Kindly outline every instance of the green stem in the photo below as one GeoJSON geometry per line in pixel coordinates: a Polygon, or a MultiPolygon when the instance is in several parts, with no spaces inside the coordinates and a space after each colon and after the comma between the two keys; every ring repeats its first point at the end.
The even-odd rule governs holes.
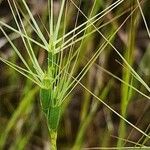
{"type": "Polygon", "coordinates": [[[50,133],[50,138],[51,146],[51,150],[57,150],[56,141],[57,143],[57,131],[55,131],[51,130],[50,133]]]}

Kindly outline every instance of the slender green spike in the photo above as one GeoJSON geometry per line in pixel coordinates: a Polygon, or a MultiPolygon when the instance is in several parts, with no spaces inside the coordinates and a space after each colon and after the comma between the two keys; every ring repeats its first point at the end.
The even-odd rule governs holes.
{"type": "MultiPolygon", "coordinates": [[[[122,55],[116,47],[102,34],[103,33],[99,31],[96,26],[92,23],[94,28],[96,29],[99,34],[103,37],[103,39],[107,41],[108,43],[115,51],[124,62],[129,69],[134,73],[132,74],[136,74],[135,75],[138,79],[139,83],[140,81],[142,85],[146,88],[148,92],[150,92],[150,88],[147,83],[143,80],[141,76],[139,75],[138,74],[131,66],[127,61],[122,55]]],[[[74,5],[75,5],[77,9],[79,9],[79,10],[86,19],[88,20],[88,17],[78,8],[75,3],[71,0],[74,5]]],[[[133,10],[132,14],[134,12],[133,10]]]]}
{"type": "Polygon", "coordinates": [[[19,35],[25,37],[25,38],[30,40],[32,42],[44,49],[44,50],[48,51],[48,48],[44,45],[43,45],[37,41],[30,37],[26,35],[20,31],[19,31],[7,24],[1,21],[0,20],[0,25],[5,27],[9,29],[19,35]]]}
{"type": "Polygon", "coordinates": [[[145,26],[146,29],[149,37],[150,39],[150,31],[146,20],[142,9],[141,6],[140,2],[138,1],[140,0],[137,0],[138,6],[140,10],[142,16],[145,26]]]}
{"type": "MultiPolygon", "coordinates": [[[[36,84],[40,86],[38,87],[42,87],[41,82],[40,82],[37,80],[31,77],[26,73],[29,72],[25,70],[20,67],[13,65],[14,64],[10,62],[1,58],[0,59],[0,60],[16,71],[24,76],[36,84]],[[26,71],[26,72],[25,73],[25,71],[26,71]]],[[[31,74],[29,71],[30,74],[34,75],[31,71],[31,74]]]]}
{"type": "MultiPolygon", "coordinates": [[[[96,20],[97,21],[101,18],[101,17],[106,15],[107,14],[115,8],[125,0],[119,0],[115,2],[102,11],[86,21],[77,27],[72,30],[68,33],[59,39],[57,40],[55,44],[57,44],[57,43],[62,41],[62,40],[78,30],[82,30],[82,26],[83,28],[88,22],[91,27],[93,23],[95,23],[96,20]],[[100,17],[97,19],[95,18],[100,17]],[[100,16],[101,14],[102,16],[100,16]],[[92,21],[94,20],[95,20],[95,21],[92,21]]],[[[74,4],[72,1],[72,0],[70,1],[74,4]]],[[[87,28],[83,29],[84,30],[87,28]]],[[[78,7],[77,9],[79,9],[78,7]]]]}
{"type": "Polygon", "coordinates": [[[59,29],[60,29],[61,21],[63,14],[64,7],[65,3],[65,0],[62,0],[61,7],[59,14],[59,15],[56,27],[55,32],[55,42],[57,40],[59,29]]]}
{"type": "Polygon", "coordinates": [[[17,48],[13,43],[6,33],[1,26],[0,29],[3,33],[7,39],[14,50],[22,61],[28,70],[31,70],[29,66],[26,61],[25,61],[23,57],[17,48]]]}
{"type": "Polygon", "coordinates": [[[15,68],[17,68],[15,69],[21,72],[21,70],[23,74],[24,72],[29,74],[33,76],[35,80],[39,81],[40,83],[39,79],[40,81],[40,76],[38,76],[38,75],[33,73],[33,72],[29,70],[29,71],[11,62],[0,57],[0,60],[6,64],[15,68]]]}
{"type": "Polygon", "coordinates": [[[46,40],[39,27],[31,12],[25,1],[26,0],[22,0],[23,3],[32,21],[36,29],[38,34],[39,34],[39,36],[43,42],[45,46],[48,46],[48,44],[46,40]]]}
{"type": "MultiPolygon", "coordinates": [[[[25,40],[23,36],[21,36],[22,39],[25,47],[29,55],[30,59],[32,62],[35,69],[37,73],[41,76],[43,75],[43,72],[39,65],[36,57],[33,51],[32,47],[30,43],[30,41],[27,37],[27,43],[25,40]]],[[[18,9],[14,0],[13,1],[13,3],[17,14],[20,21],[22,27],[25,34],[26,36],[27,34],[27,32],[24,25],[20,15],[18,9]]],[[[15,13],[11,5],[9,0],[8,0],[10,8],[16,23],[19,30],[21,33],[21,27],[20,27],[16,17],[15,14],[15,13]]]]}

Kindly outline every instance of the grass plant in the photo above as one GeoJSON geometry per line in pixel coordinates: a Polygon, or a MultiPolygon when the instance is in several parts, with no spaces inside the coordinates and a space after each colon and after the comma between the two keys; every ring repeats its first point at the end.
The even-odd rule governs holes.
{"type": "MultiPolygon", "coordinates": [[[[34,13],[25,0],[20,1],[12,0],[7,0],[13,20],[13,24],[10,25],[1,19],[0,22],[0,30],[5,38],[3,45],[9,43],[19,59],[21,63],[4,58],[5,54],[0,56],[1,61],[31,81],[31,85],[36,84],[39,88],[35,88],[28,92],[29,95],[23,99],[18,108],[12,116],[8,123],[6,129],[0,137],[0,148],[3,148],[9,132],[11,130],[20,114],[25,110],[35,95],[35,93],[39,91],[41,109],[46,119],[51,147],[52,150],[57,150],[57,137],[60,120],[63,114],[64,102],[77,85],[79,85],[89,94],[85,94],[85,99],[81,113],[81,124],[79,128],[75,143],[72,149],[81,149],[84,142],[83,138],[86,130],[98,109],[99,106],[103,104],[108,110],[117,115],[120,119],[118,143],[116,149],[131,149],[134,147],[123,147],[124,140],[132,143],[133,142],[125,138],[126,126],[129,125],[140,133],[145,137],[145,141],[141,144],[137,143],[137,145],[146,149],[148,148],[145,144],[150,138],[149,133],[145,132],[129,121],[126,114],[129,103],[135,91],[149,100],[149,96],[150,88],[148,84],[135,70],[133,66],[134,59],[135,41],[136,33],[138,25],[137,20],[140,15],[143,20],[148,35],[150,38],[150,33],[148,27],[142,8],[143,1],[132,1],[128,4],[130,7],[113,17],[111,13],[126,3],[124,0],[119,0],[105,4],[104,0],[94,0],[92,6],[87,14],[82,10],[82,5],[83,1],[63,0],[59,1],[59,10],[56,14],[55,6],[57,2],[53,0],[48,0],[47,5],[42,17],[34,15],[34,13]],[[112,87],[112,79],[104,86],[98,72],[99,69],[104,72],[121,81],[121,113],[119,113],[108,104],[106,102],[107,97],[112,87]],[[111,51],[114,51],[122,62],[118,61],[122,68],[122,79],[104,68],[105,64],[101,67],[97,61],[109,55],[111,51]],[[122,29],[127,22],[130,22],[128,28],[128,42],[124,40],[123,41],[125,45],[125,51],[123,55],[118,48],[114,45],[117,34],[121,37],[122,29]],[[87,86],[82,83],[87,76],[92,76],[89,71],[94,66],[96,69],[96,75],[97,83],[93,90],[92,85],[87,86]],[[146,92],[141,92],[134,84],[135,81],[142,85],[146,92]],[[38,55],[41,51],[46,56],[43,62],[40,62],[38,55]],[[100,44],[94,45],[95,36],[100,36],[100,44]],[[85,58],[91,51],[89,47],[94,50],[88,59],[85,58]],[[120,23],[119,19],[126,14],[128,15],[120,23]],[[23,46],[21,51],[18,43],[17,45],[17,39],[23,46]],[[70,23],[71,18],[69,15],[74,19],[74,23],[70,23]],[[84,21],[79,21],[81,15],[84,19],[84,21]],[[73,9],[76,15],[74,15],[71,9],[73,9]],[[90,104],[91,96],[92,98],[92,104],[90,104]],[[72,27],[69,30],[69,23],[72,27]],[[85,59],[85,63],[81,61],[85,59]],[[107,21],[110,17],[111,15],[111,19],[107,21]],[[108,52],[104,54],[107,49],[108,52]],[[103,57],[99,57],[103,54],[103,57]]],[[[26,143],[28,136],[23,137],[19,137],[23,140],[19,140],[11,147],[22,149],[26,143]]],[[[110,149],[107,147],[97,148],[100,149],[110,149]]],[[[103,141],[103,145],[107,145],[107,141],[103,141]]],[[[113,123],[106,121],[108,126],[113,123]]],[[[96,147],[91,149],[97,149],[96,147]]]]}

